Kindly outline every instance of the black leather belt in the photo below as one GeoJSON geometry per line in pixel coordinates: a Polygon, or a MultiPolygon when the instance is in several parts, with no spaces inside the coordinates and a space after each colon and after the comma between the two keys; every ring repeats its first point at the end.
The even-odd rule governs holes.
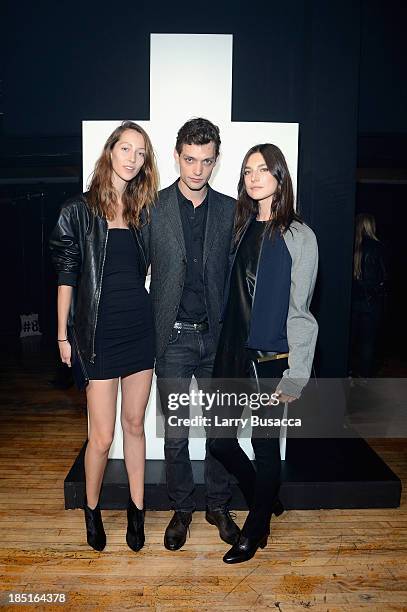
{"type": "Polygon", "coordinates": [[[196,323],[182,322],[176,321],[174,324],[174,329],[189,331],[196,331],[203,332],[208,330],[209,328],[208,323],[205,322],[201,323],[196,323]]]}

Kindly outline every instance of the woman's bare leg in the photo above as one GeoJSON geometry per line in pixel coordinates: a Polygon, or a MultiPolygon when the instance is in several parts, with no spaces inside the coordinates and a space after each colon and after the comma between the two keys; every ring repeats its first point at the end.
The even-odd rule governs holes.
{"type": "Polygon", "coordinates": [[[121,379],[122,397],[121,422],[122,422],[124,445],[124,456],[129,482],[131,498],[135,504],[139,509],[143,509],[144,505],[144,482],[145,460],[145,443],[144,420],[145,412],[149,397],[151,387],[152,375],[153,370],[145,370],[127,376],[121,379]]]}
{"type": "Polygon", "coordinates": [[[86,390],[89,421],[88,443],[85,454],[86,493],[88,506],[93,509],[98,503],[102,481],[108,457],[108,453],[113,439],[115,425],[118,379],[111,379],[107,380],[91,380],[86,390]]]}

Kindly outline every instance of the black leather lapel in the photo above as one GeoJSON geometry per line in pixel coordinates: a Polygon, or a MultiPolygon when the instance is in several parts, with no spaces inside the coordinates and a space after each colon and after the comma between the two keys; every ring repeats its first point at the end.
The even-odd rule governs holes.
{"type": "Polygon", "coordinates": [[[256,215],[252,215],[247,221],[245,226],[240,237],[239,242],[232,247],[230,269],[232,268],[239,248],[244,237],[249,227],[254,220],[256,215]]]}

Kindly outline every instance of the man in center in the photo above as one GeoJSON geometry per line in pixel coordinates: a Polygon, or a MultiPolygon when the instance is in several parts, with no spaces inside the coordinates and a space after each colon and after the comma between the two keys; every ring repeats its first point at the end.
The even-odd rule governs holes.
{"type": "MultiPolygon", "coordinates": [[[[164,544],[168,550],[177,550],[184,545],[195,506],[193,473],[189,454],[188,427],[178,427],[175,433],[168,422],[168,417],[175,414],[168,409],[168,396],[170,392],[187,393],[193,374],[198,381],[211,378],[216,349],[221,327],[220,321],[235,209],[235,200],[212,189],[208,183],[218,158],[221,140],[218,127],[206,119],[196,118],[184,124],[178,132],[174,154],[180,175],[174,184],[160,191],[158,201],[152,209],[150,223],[144,227],[144,237],[151,264],[151,294],[156,331],[156,375],[161,404],[165,419],[165,440],[164,445],[168,493],[174,513],[165,531],[164,544]]],[[[206,501],[206,521],[217,526],[221,539],[233,545],[239,535],[239,529],[230,516],[228,505],[231,496],[229,476],[222,465],[211,454],[206,443],[205,471],[206,501]]]]}

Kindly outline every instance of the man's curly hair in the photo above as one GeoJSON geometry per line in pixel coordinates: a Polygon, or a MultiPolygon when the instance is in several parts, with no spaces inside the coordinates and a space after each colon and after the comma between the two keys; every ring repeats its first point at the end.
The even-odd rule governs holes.
{"type": "Polygon", "coordinates": [[[219,128],[207,119],[203,118],[193,118],[183,125],[178,132],[175,149],[181,155],[183,144],[189,144],[204,145],[214,141],[215,147],[215,155],[218,156],[221,142],[219,128]]]}

